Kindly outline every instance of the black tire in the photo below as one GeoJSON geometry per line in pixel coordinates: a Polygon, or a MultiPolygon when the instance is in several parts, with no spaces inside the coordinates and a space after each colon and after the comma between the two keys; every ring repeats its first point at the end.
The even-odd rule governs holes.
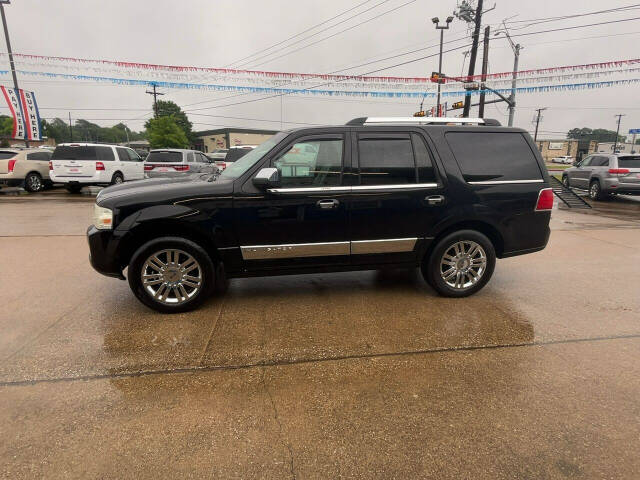
{"type": "Polygon", "coordinates": [[[594,180],[590,182],[589,191],[589,196],[591,200],[602,200],[606,198],[606,195],[602,192],[601,188],[600,183],[598,180],[594,180]]]}
{"type": "Polygon", "coordinates": [[[25,178],[24,183],[24,189],[28,192],[33,193],[41,191],[44,189],[44,182],[40,174],[36,172],[29,172],[25,178]]]}
{"type": "Polygon", "coordinates": [[[569,180],[568,175],[564,175],[562,178],[562,182],[563,184],[566,188],[570,188],[569,180]]]}
{"type": "Polygon", "coordinates": [[[77,184],[66,184],[65,187],[66,190],[70,193],[76,194],[81,192],[82,186],[77,184]]]}
{"type": "MultiPolygon", "coordinates": [[[[496,258],[495,249],[491,241],[483,234],[474,230],[460,230],[449,234],[438,240],[429,257],[424,259],[421,269],[424,278],[440,295],[448,297],[464,297],[472,295],[482,289],[490,279],[494,271],[496,258]],[[473,242],[481,247],[484,252],[484,269],[476,268],[475,272],[480,278],[468,286],[455,287],[448,284],[442,276],[448,272],[441,272],[441,262],[445,253],[449,252],[458,242],[473,242]]],[[[473,257],[474,262],[483,258],[479,250],[473,257]]],[[[461,257],[462,267],[466,266],[465,260],[461,257]]],[[[466,270],[475,273],[468,265],[466,270]]],[[[465,244],[471,247],[470,243],[465,244]]]]}
{"type": "MultiPolygon", "coordinates": [[[[203,303],[213,292],[216,285],[214,265],[206,251],[193,241],[179,237],[162,237],[150,241],[141,246],[133,255],[128,267],[128,280],[131,290],[140,301],[151,309],[164,313],[179,313],[193,310],[203,303]],[[165,303],[154,297],[150,291],[142,284],[142,269],[151,255],[169,249],[175,249],[192,256],[199,265],[198,269],[201,279],[199,290],[190,298],[174,305],[165,303]]],[[[174,292],[174,297],[177,298],[174,292]]]]}
{"type": "Polygon", "coordinates": [[[124,178],[121,172],[115,172],[112,177],[110,184],[111,185],[118,185],[123,183],[124,182],[124,178]]]}

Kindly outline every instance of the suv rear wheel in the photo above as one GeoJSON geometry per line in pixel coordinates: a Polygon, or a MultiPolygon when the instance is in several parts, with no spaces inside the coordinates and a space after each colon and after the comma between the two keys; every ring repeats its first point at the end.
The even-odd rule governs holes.
{"type": "Polygon", "coordinates": [[[602,192],[600,184],[598,180],[593,180],[590,185],[589,192],[589,197],[593,200],[602,200],[606,197],[605,196],[602,192]]]}
{"type": "Polygon", "coordinates": [[[483,288],[492,276],[495,266],[495,250],[491,241],[483,234],[474,230],[461,230],[452,233],[439,240],[428,259],[423,262],[422,271],[425,280],[441,295],[449,297],[465,297],[473,294],[483,288]]]}
{"type": "Polygon", "coordinates": [[[176,313],[188,311],[197,307],[209,297],[215,286],[215,269],[210,257],[199,245],[189,240],[178,237],[163,237],[146,243],[135,252],[129,264],[128,277],[130,288],[139,300],[147,306],[157,311],[165,313],[176,313]]]}
{"type": "Polygon", "coordinates": [[[116,172],[113,176],[111,181],[111,185],[118,185],[123,183],[124,182],[124,178],[122,174],[120,172],[116,172]]]}
{"type": "Polygon", "coordinates": [[[42,178],[39,174],[35,172],[31,172],[25,177],[24,186],[25,190],[29,192],[38,192],[44,189],[44,184],[42,178]]]}

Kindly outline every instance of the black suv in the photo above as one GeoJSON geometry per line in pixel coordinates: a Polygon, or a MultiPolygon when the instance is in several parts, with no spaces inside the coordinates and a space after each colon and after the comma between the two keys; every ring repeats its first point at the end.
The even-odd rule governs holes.
{"type": "Polygon", "coordinates": [[[439,294],[460,298],[477,292],[488,282],[494,270],[495,259],[539,251],[547,245],[553,195],[543,161],[525,130],[501,127],[495,120],[424,118],[371,118],[354,120],[343,126],[298,129],[280,132],[228,167],[220,176],[206,174],[171,180],[147,180],[106,188],[97,196],[93,224],[88,231],[92,265],[99,273],[124,279],[122,272],[127,265],[129,285],[140,301],[159,312],[180,312],[194,308],[215,291],[224,291],[228,278],[421,266],[424,278],[439,294]]]}

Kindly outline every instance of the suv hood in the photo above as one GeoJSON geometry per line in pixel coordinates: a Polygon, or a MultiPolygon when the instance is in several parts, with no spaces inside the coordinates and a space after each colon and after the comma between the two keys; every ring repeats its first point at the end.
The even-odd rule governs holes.
{"type": "Polygon", "coordinates": [[[206,181],[211,176],[204,173],[182,177],[149,179],[127,182],[121,185],[106,187],[96,196],[96,203],[101,206],[109,208],[117,208],[136,204],[148,206],[155,204],[171,203],[195,197],[213,197],[232,194],[233,188],[233,180],[224,180],[206,181]]]}

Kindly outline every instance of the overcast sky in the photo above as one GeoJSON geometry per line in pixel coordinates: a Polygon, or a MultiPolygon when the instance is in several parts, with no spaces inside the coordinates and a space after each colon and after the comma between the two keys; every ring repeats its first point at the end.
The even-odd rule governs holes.
{"type": "MultiPolygon", "coordinates": [[[[149,63],[220,67],[236,61],[309,28],[363,2],[359,0],[281,0],[277,1],[231,0],[13,0],[6,10],[13,49],[17,53],[119,60],[149,63]]],[[[456,6],[456,0],[387,0],[384,4],[270,57],[258,56],[244,68],[315,73],[328,72],[436,44],[439,38],[430,19],[449,16],[456,6]],[[336,36],[281,58],[276,57],[392,9],[393,11],[336,36]]],[[[533,108],[549,107],[541,124],[542,138],[562,138],[568,129],[579,126],[615,128],[615,113],[624,113],[621,132],[640,127],[640,97],[637,86],[624,86],[605,89],[537,94],[519,94],[515,125],[532,130],[533,108]]],[[[110,85],[20,77],[21,87],[36,92],[42,117],[66,116],[70,109],[73,118],[85,118],[105,126],[123,121],[138,130],[151,113],[151,100],[144,87],[110,85]],[[119,108],[132,110],[75,110],[80,109],[119,108]]],[[[639,57],[640,19],[626,22],[513,38],[522,44],[520,69],[599,62],[639,57]]],[[[234,106],[214,107],[231,101],[221,99],[234,93],[205,91],[161,90],[184,109],[212,107],[189,114],[196,131],[227,126],[280,129],[281,99],[270,99],[234,106]],[[274,122],[237,120],[199,116],[194,113],[270,120],[274,122]],[[185,105],[211,100],[191,107],[185,105]]],[[[416,112],[419,101],[383,101],[286,96],[282,101],[282,119],[286,122],[340,124],[354,117],[373,115],[400,116],[416,112]]],[[[495,0],[496,9],[485,14],[483,22],[497,26],[503,19],[524,20],[569,15],[631,5],[633,1],[553,0],[495,0]]],[[[535,25],[512,33],[522,33],[640,17],[640,8],[626,12],[594,15],[535,25]]],[[[491,41],[489,72],[511,71],[514,53],[504,38],[491,41]]],[[[427,76],[437,69],[437,56],[377,73],[381,75],[427,76]]],[[[347,71],[355,75],[437,52],[436,48],[347,71]]],[[[463,55],[460,50],[445,54],[443,71],[452,75],[461,74],[463,55]]],[[[445,34],[445,41],[465,35],[466,24],[456,19],[445,34]]],[[[506,124],[506,104],[488,106],[486,116],[497,118],[506,124]]],[[[319,28],[325,28],[381,2],[374,0],[319,28]]],[[[1,84],[11,86],[10,77],[4,76],[1,84]]],[[[485,1],[486,8],[492,7],[495,1],[485,1]]],[[[262,97],[244,95],[242,100],[262,97]]],[[[475,72],[480,71],[480,55],[475,72]]]]}

